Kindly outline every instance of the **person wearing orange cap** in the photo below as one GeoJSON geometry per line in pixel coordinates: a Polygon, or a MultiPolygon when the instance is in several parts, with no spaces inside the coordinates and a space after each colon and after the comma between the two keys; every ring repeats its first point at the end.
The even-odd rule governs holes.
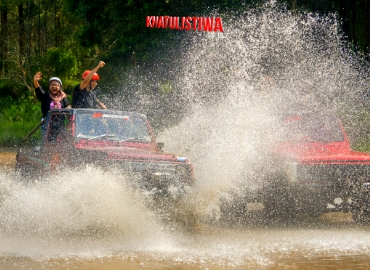
{"type": "Polygon", "coordinates": [[[97,82],[100,78],[96,72],[106,64],[101,60],[98,65],[92,70],[86,70],[83,74],[81,83],[75,86],[74,91],[73,89],[72,106],[74,108],[94,108],[98,107],[106,110],[106,107],[103,103],[99,101],[93,91],[97,87],[97,82]]]}

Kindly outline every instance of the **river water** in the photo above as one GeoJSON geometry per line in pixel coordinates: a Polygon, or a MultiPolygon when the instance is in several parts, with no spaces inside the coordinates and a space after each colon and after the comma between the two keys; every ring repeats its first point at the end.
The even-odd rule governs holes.
{"type": "Polygon", "coordinates": [[[352,220],[351,213],[328,213],[318,218],[300,217],[295,225],[288,226],[281,224],[269,225],[262,221],[258,210],[253,213],[247,221],[233,224],[199,223],[196,228],[190,231],[172,224],[157,220],[154,213],[139,207],[141,200],[130,195],[128,200],[115,176],[88,169],[80,175],[51,179],[46,183],[39,182],[34,185],[26,186],[14,182],[12,175],[15,153],[2,151],[0,157],[2,169],[0,175],[0,269],[241,269],[368,269],[370,265],[370,226],[358,226],[352,220]]]}

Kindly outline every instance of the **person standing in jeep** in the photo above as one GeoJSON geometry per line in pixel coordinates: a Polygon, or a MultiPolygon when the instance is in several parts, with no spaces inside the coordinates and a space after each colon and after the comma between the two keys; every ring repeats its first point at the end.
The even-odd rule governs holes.
{"type": "Polygon", "coordinates": [[[36,97],[41,101],[42,120],[44,119],[50,109],[70,108],[70,105],[67,99],[67,95],[63,92],[62,85],[62,81],[57,77],[53,77],[49,79],[49,91],[44,91],[39,83],[42,78],[42,72],[37,72],[34,76],[34,84],[36,97]]]}
{"type": "Polygon", "coordinates": [[[98,107],[102,109],[106,109],[106,107],[103,103],[99,101],[93,91],[97,85],[97,81],[100,79],[98,73],[96,72],[106,64],[101,60],[98,65],[92,70],[86,70],[82,76],[82,80],[80,84],[76,85],[73,91],[72,106],[74,108],[94,108],[98,107]]]}

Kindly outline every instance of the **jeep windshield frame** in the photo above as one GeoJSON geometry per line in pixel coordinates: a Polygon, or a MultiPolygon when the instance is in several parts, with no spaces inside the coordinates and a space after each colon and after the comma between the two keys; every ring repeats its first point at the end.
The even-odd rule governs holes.
{"type": "Polygon", "coordinates": [[[85,139],[89,141],[94,140],[104,140],[121,142],[128,141],[132,142],[149,143],[153,142],[153,134],[149,125],[145,117],[141,114],[125,112],[105,110],[75,110],[75,137],[79,139],[85,139]]]}

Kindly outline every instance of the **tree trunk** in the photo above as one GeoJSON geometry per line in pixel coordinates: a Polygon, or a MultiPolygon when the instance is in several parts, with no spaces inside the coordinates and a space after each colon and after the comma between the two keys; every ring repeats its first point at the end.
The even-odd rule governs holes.
{"type": "Polygon", "coordinates": [[[18,13],[19,31],[19,48],[20,58],[23,59],[25,55],[25,24],[24,11],[23,4],[19,4],[18,7],[18,13]]]}
{"type": "Polygon", "coordinates": [[[297,0],[292,0],[291,3],[292,10],[298,9],[297,8],[297,0]]]}
{"type": "Polygon", "coordinates": [[[58,3],[56,0],[55,9],[55,19],[56,39],[57,41],[55,46],[58,47],[58,46],[62,41],[63,40],[61,35],[60,34],[63,28],[61,15],[61,11],[59,7],[58,3]]]}
{"type": "Polygon", "coordinates": [[[37,46],[38,50],[38,55],[41,55],[41,5],[40,0],[38,2],[39,9],[38,20],[38,42],[37,46]]]}
{"type": "Polygon", "coordinates": [[[0,71],[2,75],[6,74],[7,72],[7,61],[8,41],[8,13],[7,6],[3,6],[1,9],[1,17],[0,44],[0,71]]]}

